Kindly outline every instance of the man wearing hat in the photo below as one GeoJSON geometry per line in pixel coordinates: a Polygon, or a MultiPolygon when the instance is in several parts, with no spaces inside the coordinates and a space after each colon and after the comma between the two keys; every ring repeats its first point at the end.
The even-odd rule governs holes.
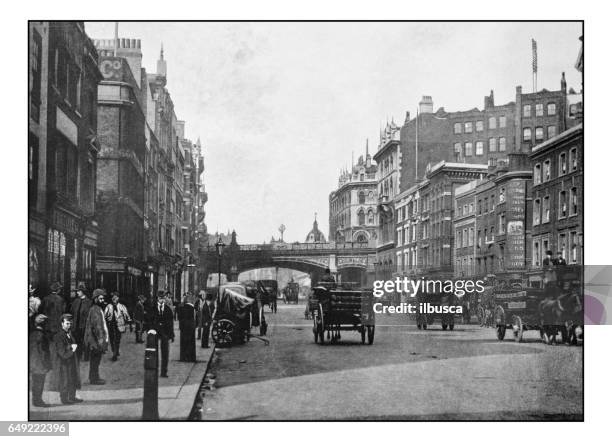
{"type": "Polygon", "coordinates": [[[107,350],[109,342],[109,334],[106,323],[104,314],[105,300],[105,292],[101,289],[95,289],[92,296],[93,304],[89,310],[86,322],[84,337],[84,345],[88,348],[90,361],[89,376],[89,382],[94,385],[101,385],[106,382],[100,378],[99,371],[99,367],[103,353],[107,350]]]}
{"type": "Polygon", "coordinates": [[[28,304],[29,326],[30,328],[34,328],[34,323],[35,317],[38,313],[40,308],[41,302],[40,298],[36,295],[36,290],[30,283],[28,290],[28,304]]]}
{"type": "Polygon", "coordinates": [[[49,349],[49,343],[43,329],[43,325],[47,318],[44,314],[37,314],[33,321],[34,326],[29,335],[29,367],[31,378],[32,400],[32,405],[38,407],[49,407],[49,404],[45,403],[42,397],[46,374],[51,368],[49,349]]]}
{"type": "Polygon", "coordinates": [[[80,372],[76,356],[77,345],[71,331],[73,316],[67,313],[60,316],[60,330],[55,335],[53,339],[53,352],[52,356],[55,362],[53,365],[54,376],[52,384],[53,390],[59,392],[62,404],[72,404],[82,402],[82,399],[76,397],[76,391],[81,388],[80,376],[80,372]]]}
{"type": "Polygon", "coordinates": [[[115,291],[111,295],[111,303],[107,305],[104,312],[109,334],[109,340],[113,355],[111,360],[116,362],[120,354],[119,352],[121,337],[126,330],[126,324],[132,322],[127,309],[123,304],[119,302],[119,293],[115,291]]]}
{"type": "Polygon", "coordinates": [[[87,317],[93,301],[86,296],[86,288],[83,283],[79,283],[77,290],[77,296],[72,303],[70,307],[70,312],[73,316],[73,336],[78,346],[76,354],[78,362],[82,359],[88,361],[88,352],[84,345],[83,346],[87,317]]]}
{"type": "Polygon", "coordinates": [[[161,362],[160,377],[167,377],[169,349],[169,341],[174,342],[174,325],[172,308],[165,303],[166,295],[163,290],[159,290],[157,296],[157,303],[150,304],[147,313],[147,323],[145,327],[148,330],[152,329],[156,331],[159,338],[161,358],[161,362]]]}
{"type": "Polygon", "coordinates": [[[41,303],[40,312],[48,317],[45,323],[45,331],[49,332],[50,337],[61,330],[60,318],[66,311],[65,301],[61,295],[62,286],[59,282],[55,282],[50,286],[51,293],[44,297],[41,303]]]}

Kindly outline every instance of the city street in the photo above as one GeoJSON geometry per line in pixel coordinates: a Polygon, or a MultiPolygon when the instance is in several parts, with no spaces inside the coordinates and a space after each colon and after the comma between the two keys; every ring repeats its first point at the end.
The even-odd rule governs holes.
{"type": "Polygon", "coordinates": [[[205,391],[203,420],[357,420],[372,419],[407,420],[458,419],[476,420],[485,419],[565,420],[582,419],[583,407],[582,392],[582,347],[550,346],[541,344],[538,331],[525,332],[523,343],[515,343],[508,332],[504,342],[497,341],[493,328],[457,324],[454,331],[443,331],[438,323],[423,331],[404,315],[378,315],[375,339],[373,346],[362,345],[357,332],[343,332],[340,343],[321,346],[313,342],[312,321],[303,318],[304,305],[279,305],[278,314],[267,313],[269,346],[255,339],[245,345],[219,350],[210,372],[216,377],[213,391],[205,391]]]}

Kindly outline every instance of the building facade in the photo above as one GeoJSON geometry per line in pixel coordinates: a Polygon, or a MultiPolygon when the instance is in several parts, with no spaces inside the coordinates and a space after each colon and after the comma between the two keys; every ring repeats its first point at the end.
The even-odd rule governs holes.
{"type": "Polygon", "coordinates": [[[583,264],[584,205],[583,176],[583,125],[578,125],[532,148],[530,158],[533,169],[533,189],[532,193],[533,205],[532,222],[533,226],[531,246],[533,267],[540,267],[547,251],[561,252],[568,264],[583,264]]]}
{"type": "Polygon", "coordinates": [[[377,240],[377,192],[376,165],[372,163],[372,159],[366,146],[366,157],[360,156],[356,165],[353,165],[351,171],[342,173],[338,181],[338,189],[332,192],[329,197],[329,238],[337,243],[348,242],[367,242],[377,240]]]}
{"type": "Polygon", "coordinates": [[[29,282],[43,293],[52,282],[60,282],[64,287],[64,294],[76,289],[78,283],[83,281],[90,289],[94,286],[96,256],[98,244],[98,230],[95,216],[95,188],[97,156],[100,147],[97,140],[97,84],[101,80],[97,52],[85,32],[83,22],[30,22],[29,99],[28,179],[29,187],[29,282]]]}
{"type": "Polygon", "coordinates": [[[475,180],[457,187],[455,191],[455,204],[453,220],[453,231],[455,232],[454,251],[454,276],[463,278],[476,275],[475,257],[476,251],[476,206],[475,191],[477,182],[479,181],[475,180]]]}

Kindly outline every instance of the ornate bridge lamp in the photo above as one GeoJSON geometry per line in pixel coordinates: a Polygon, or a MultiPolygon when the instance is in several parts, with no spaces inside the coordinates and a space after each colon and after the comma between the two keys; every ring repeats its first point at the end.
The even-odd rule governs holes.
{"type": "Polygon", "coordinates": [[[221,276],[221,259],[222,255],[225,245],[221,238],[220,236],[215,246],[217,255],[218,265],[218,295],[220,294],[221,276]]]}

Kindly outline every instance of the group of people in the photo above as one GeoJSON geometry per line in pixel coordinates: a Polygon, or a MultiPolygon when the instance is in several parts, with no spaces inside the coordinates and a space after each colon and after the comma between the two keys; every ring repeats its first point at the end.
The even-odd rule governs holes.
{"type": "Polygon", "coordinates": [[[107,382],[100,377],[99,369],[103,354],[110,348],[113,362],[119,360],[122,335],[129,329],[135,329],[135,343],[143,343],[143,333],[149,330],[156,330],[160,345],[161,363],[160,377],[168,377],[169,342],[174,342],[174,318],[178,317],[181,335],[181,361],[195,362],[196,331],[202,347],[208,347],[209,332],[214,312],[214,301],[212,296],[206,296],[202,290],[196,297],[188,293],[181,304],[174,308],[169,291],[159,290],[155,299],[138,296],[131,315],[126,306],[122,303],[118,292],[107,293],[104,289],[94,289],[90,298],[84,285],[80,284],[69,303],[62,294],[63,287],[58,282],[50,286],[50,293],[40,299],[33,288],[29,287],[29,366],[31,378],[32,405],[38,407],[50,407],[43,399],[43,392],[48,373],[50,390],[58,392],[63,405],[83,402],[75,393],[81,388],[80,363],[89,361],[89,384],[102,385],[107,382]]]}

